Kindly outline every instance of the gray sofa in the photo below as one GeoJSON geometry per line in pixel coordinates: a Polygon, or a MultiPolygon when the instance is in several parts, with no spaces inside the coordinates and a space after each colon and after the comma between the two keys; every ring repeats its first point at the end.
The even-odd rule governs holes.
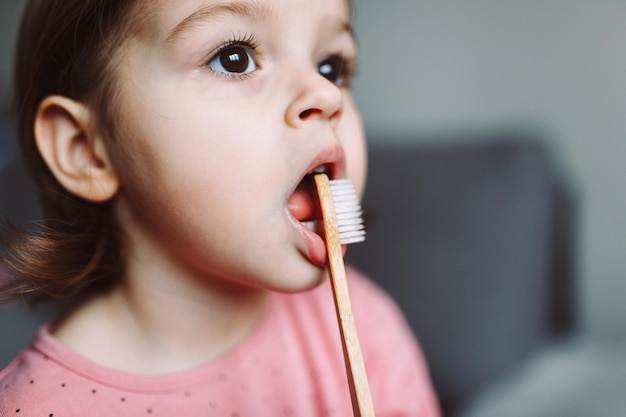
{"type": "Polygon", "coordinates": [[[571,267],[572,249],[571,224],[574,206],[552,163],[550,153],[535,134],[506,131],[460,138],[427,138],[430,145],[373,147],[370,153],[370,176],[363,204],[370,222],[368,240],[363,244],[349,249],[348,257],[397,298],[422,344],[446,415],[455,414],[489,381],[505,372],[536,349],[568,332],[575,325],[574,280],[571,267]]]}
{"type": "Polygon", "coordinates": [[[554,153],[539,132],[514,130],[486,133],[414,137],[410,144],[375,146],[370,150],[370,176],[363,203],[369,230],[366,242],[349,248],[347,257],[393,295],[403,310],[422,345],[445,416],[470,417],[559,417],[626,416],[626,347],[622,343],[596,340],[580,332],[578,316],[576,268],[577,191],[559,169],[554,153]]]}
{"type": "MultiPolygon", "coordinates": [[[[347,259],[369,275],[397,299],[422,345],[446,416],[471,417],[626,416],[626,356],[621,346],[596,343],[577,334],[576,280],[573,264],[576,235],[576,196],[556,167],[551,150],[537,133],[511,130],[484,134],[417,137],[403,145],[373,146],[370,151],[370,174],[364,201],[368,234],[367,242],[349,247],[347,259]]],[[[5,126],[0,129],[0,214],[18,222],[37,216],[37,207],[30,187],[16,160],[15,150],[5,139],[12,131],[5,126]]],[[[51,315],[47,310],[29,313],[23,304],[0,306],[0,368],[29,340],[38,324],[51,315]]]]}

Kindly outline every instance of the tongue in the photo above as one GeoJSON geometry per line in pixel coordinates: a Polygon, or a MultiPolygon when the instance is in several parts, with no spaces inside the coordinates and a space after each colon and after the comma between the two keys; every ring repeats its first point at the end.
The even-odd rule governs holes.
{"type": "Polygon", "coordinates": [[[291,214],[299,221],[306,221],[314,218],[315,211],[315,204],[312,197],[313,191],[313,187],[309,184],[305,184],[307,181],[303,181],[297,188],[288,201],[288,208],[291,214]]]}
{"type": "Polygon", "coordinates": [[[305,222],[317,220],[321,219],[320,206],[319,199],[311,177],[306,177],[298,186],[287,202],[288,210],[294,218],[303,224],[302,228],[307,241],[307,256],[312,263],[320,267],[325,267],[328,261],[326,248],[324,244],[322,234],[315,230],[322,227],[316,222],[314,226],[309,225],[311,224],[304,225],[305,222]]]}

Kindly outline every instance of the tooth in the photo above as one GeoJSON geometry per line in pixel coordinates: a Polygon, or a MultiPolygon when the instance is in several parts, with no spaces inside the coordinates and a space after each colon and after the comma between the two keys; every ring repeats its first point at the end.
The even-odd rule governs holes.
{"type": "Polygon", "coordinates": [[[315,221],[306,221],[301,223],[307,228],[312,231],[315,231],[315,221]]]}
{"type": "Polygon", "coordinates": [[[320,165],[312,170],[309,174],[318,174],[326,172],[326,168],[324,165],[320,165]]]}

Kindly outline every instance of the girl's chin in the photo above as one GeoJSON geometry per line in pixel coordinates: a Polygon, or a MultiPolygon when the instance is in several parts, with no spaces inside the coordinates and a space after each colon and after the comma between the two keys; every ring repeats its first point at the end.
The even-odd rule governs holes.
{"type": "Polygon", "coordinates": [[[327,279],[327,273],[325,269],[314,267],[315,271],[303,271],[302,273],[296,274],[282,282],[273,282],[270,287],[266,288],[272,291],[284,293],[295,293],[310,290],[317,287],[327,279]]]}

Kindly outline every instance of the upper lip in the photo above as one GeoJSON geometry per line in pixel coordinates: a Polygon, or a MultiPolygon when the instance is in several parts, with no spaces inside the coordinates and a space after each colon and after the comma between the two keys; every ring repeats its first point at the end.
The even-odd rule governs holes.
{"type": "Polygon", "coordinates": [[[323,217],[313,176],[317,169],[328,175],[330,179],[344,178],[346,174],[345,154],[343,148],[337,140],[317,148],[317,152],[299,175],[288,200],[287,207],[288,216],[291,221],[300,232],[305,246],[304,252],[314,264],[322,266],[326,263],[323,239],[323,217]]]}
{"type": "Polygon", "coordinates": [[[311,217],[303,218],[298,218],[299,221],[317,219],[320,215],[317,211],[316,205],[317,195],[312,177],[317,169],[328,175],[329,179],[333,179],[344,178],[346,174],[344,149],[337,141],[319,148],[318,151],[300,173],[300,175],[296,178],[291,188],[288,199],[289,201],[298,189],[302,192],[308,193],[313,205],[312,210],[311,217]]]}
{"type": "Polygon", "coordinates": [[[320,151],[310,163],[302,175],[300,181],[307,175],[312,173],[316,170],[324,171],[331,179],[341,178],[345,176],[345,155],[342,147],[338,143],[325,147],[320,151]]]}

